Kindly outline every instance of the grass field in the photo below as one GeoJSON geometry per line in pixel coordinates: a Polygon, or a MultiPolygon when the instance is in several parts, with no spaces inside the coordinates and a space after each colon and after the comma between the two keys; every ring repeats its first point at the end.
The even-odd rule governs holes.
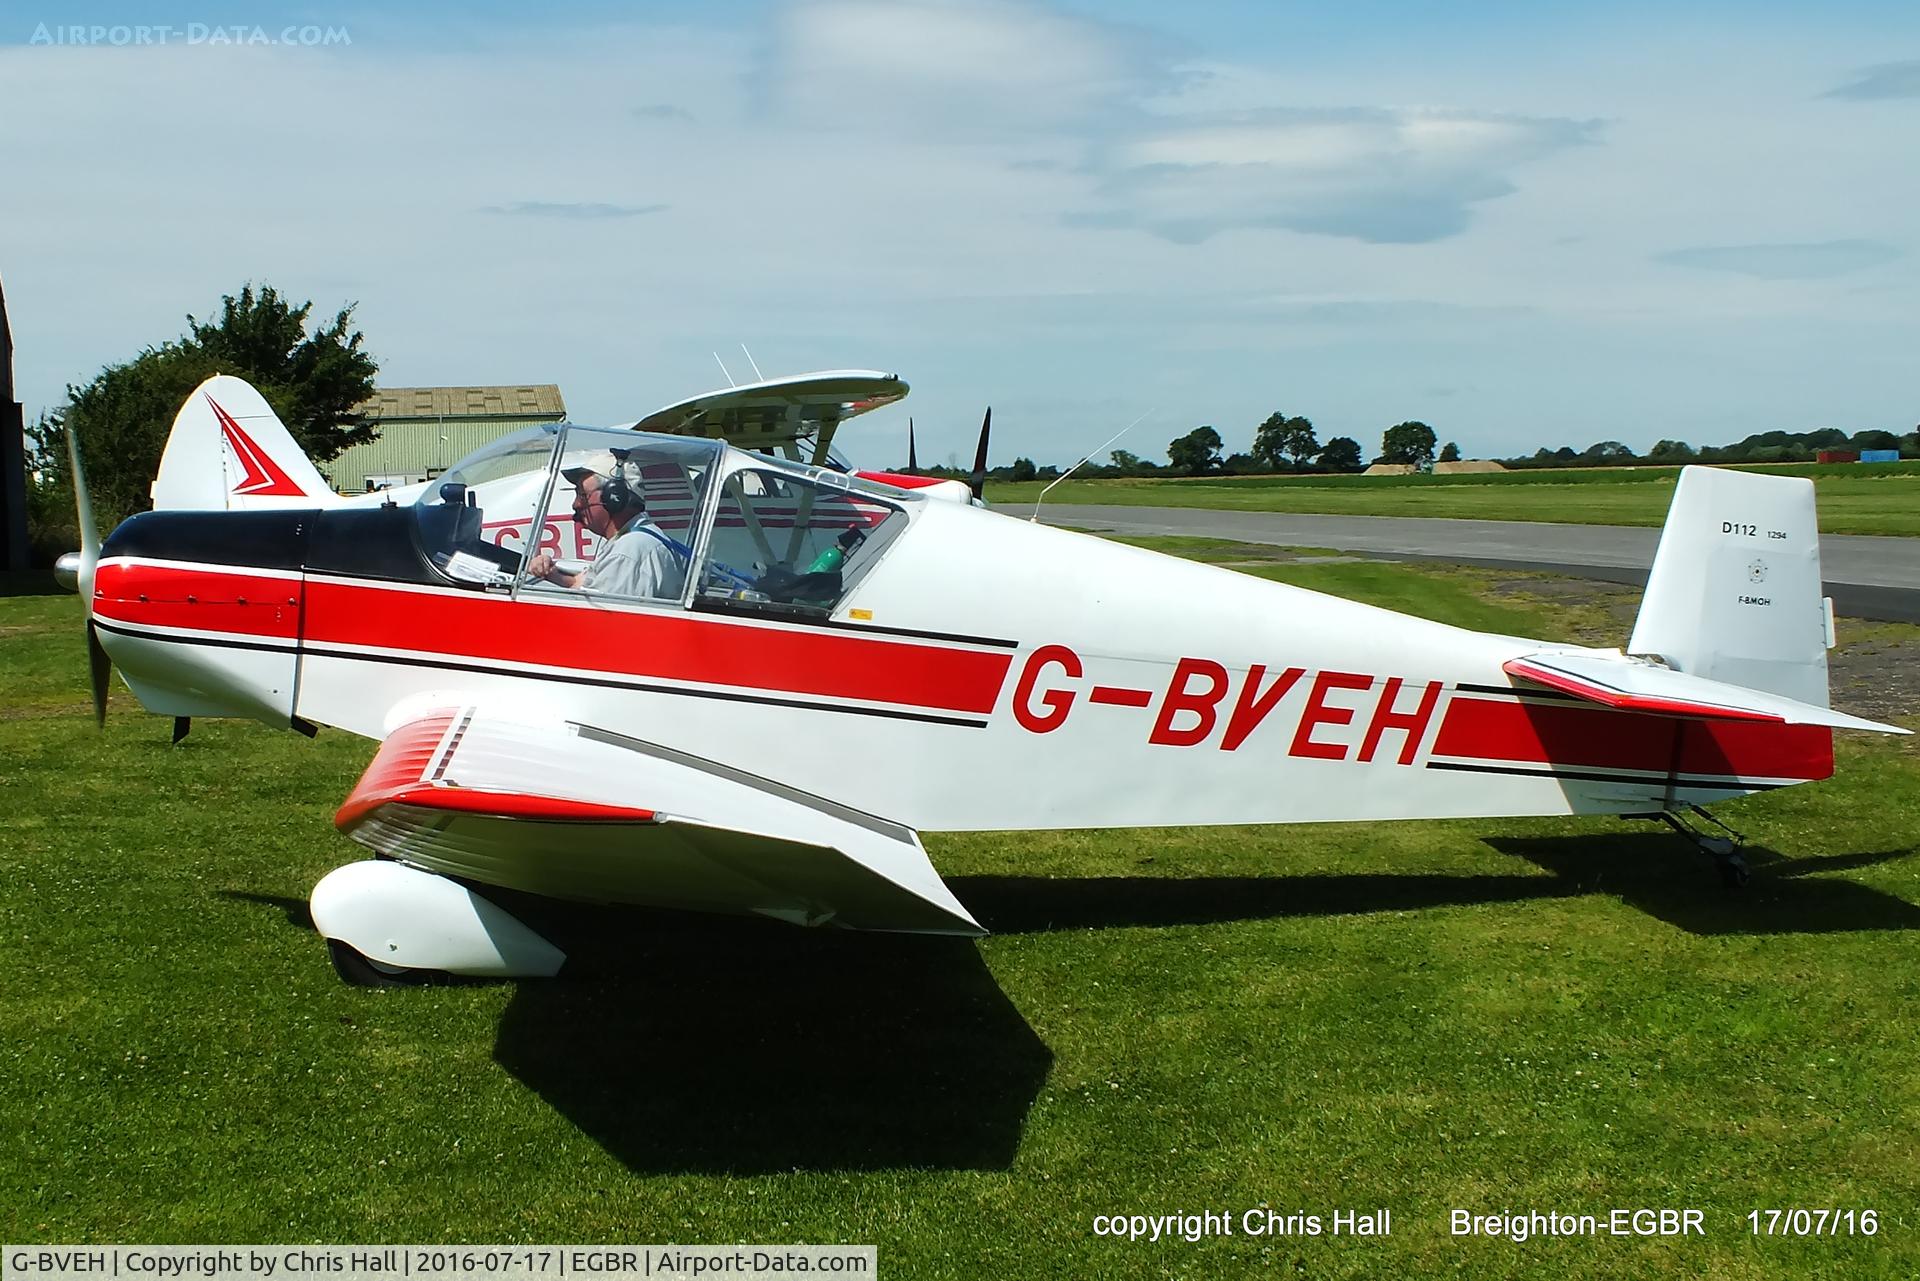
{"type": "MultiPolygon", "coordinates": [[[[1522,471],[1488,475],[1372,477],[1360,476],[1272,476],[1183,479],[1067,480],[1047,495],[1046,503],[1200,507],[1240,510],[1657,526],[1663,524],[1679,470],[1673,468],[1522,471]]],[[[1861,467],[1856,465],[1809,465],[1755,468],[1767,474],[1811,476],[1815,480],[1821,530],[1827,533],[1920,536],[1920,462],[1861,467]]],[[[986,497],[997,506],[1032,504],[1045,486],[1040,483],[994,483],[986,497]]]]}
{"type": "MultiPolygon", "coordinates": [[[[200,723],[180,748],[120,690],[104,736],[91,728],[74,598],[0,598],[0,939],[6,940],[0,1047],[0,1232],[8,1241],[874,1241],[885,1277],[1094,1276],[1910,1277],[1920,1270],[1920,956],[1919,758],[1909,741],[1845,739],[1838,779],[1721,807],[1758,846],[1749,890],[1731,895],[1679,841],[1641,826],[1597,819],[934,837],[933,859],[994,934],[978,942],[838,934],[660,914],[523,910],[575,955],[560,981],[382,992],[342,987],[305,919],[305,895],[321,873],[359,854],[328,823],[372,747],[334,732],[313,741],[247,724],[200,723]],[[1388,1239],[1224,1237],[1132,1244],[1093,1236],[1095,1215],[1252,1210],[1393,1209],[1388,1239]],[[1448,1210],[1593,1212],[1637,1206],[1703,1208],[1707,1238],[1492,1241],[1448,1236],[1448,1210]],[[1749,1210],[1796,1206],[1877,1210],[1877,1237],[1755,1239],[1749,1210]]],[[[1474,571],[1401,565],[1266,565],[1258,571],[1504,631],[1569,635],[1598,625],[1591,609],[1503,591],[1474,571]]],[[[1879,628],[1882,651],[1920,643],[1911,629],[1879,628]]],[[[1185,553],[1232,561],[1235,548],[1188,543],[1185,553]]]]}

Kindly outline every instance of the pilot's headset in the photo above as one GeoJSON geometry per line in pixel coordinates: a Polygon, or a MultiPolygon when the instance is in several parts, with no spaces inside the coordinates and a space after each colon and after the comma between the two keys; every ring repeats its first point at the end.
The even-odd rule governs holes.
{"type": "Polygon", "coordinates": [[[639,465],[631,461],[630,451],[611,451],[615,461],[613,467],[603,478],[598,491],[603,505],[611,515],[624,516],[636,508],[644,508],[645,502],[639,465]]]}

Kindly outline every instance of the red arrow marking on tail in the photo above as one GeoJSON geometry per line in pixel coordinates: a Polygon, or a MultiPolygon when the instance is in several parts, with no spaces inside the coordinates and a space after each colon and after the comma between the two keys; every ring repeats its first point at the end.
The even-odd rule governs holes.
{"type": "Polygon", "coordinates": [[[305,491],[282,470],[240,427],[232,416],[208,395],[207,399],[214,412],[227,442],[243,470],[242,478],[233,486],[232,493],[251,496],[307,496],[305,491]]]}

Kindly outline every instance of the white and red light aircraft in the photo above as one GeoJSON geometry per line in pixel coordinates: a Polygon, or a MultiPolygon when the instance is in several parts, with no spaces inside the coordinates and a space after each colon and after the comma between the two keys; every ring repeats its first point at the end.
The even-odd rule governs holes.
{"type": "Polygon", "coordinates": [[[889,375],[839,372],[729,389],[610,431],[555,423],[512,434],[407,495],[334,496],[253,387],[231,376],[209,379],[180,410],[147,511],[98,541],[75,463],[84,544],[73,573],[86,604],[97,708],[112,663],[148,710],[176,717],[239,716],[306,731],[333,725],[380,742],[335,825],[381,857],[330,872],[313,890],[312,915],[344,977],[360,982],[556,973],[561,952],[469,887],[498,886],[569,899],[765,915],[802,924],[941,933],[981,932],[926,858],[919,832],[1596,813],[1666,818],[1745,878],[1732,847],[1691,833],[1683,818],[1701,804],[1830,776],[1833,727],[1904,733],[1827,707],[1831,611],[1822,599],[1811,481],[1696,467],[1683,472],[1627,653],[1481,634],[1001,515],[977,505],[731,446],[763,412],[816,427],[906,393],[889,375]],[[571,516],[581,467],[595,471],[600,501],[617,486],[671,552],[682,580],[657,599],[562,587],[529,574],[530,550],[584,564],[599,541],[571,516]]]}

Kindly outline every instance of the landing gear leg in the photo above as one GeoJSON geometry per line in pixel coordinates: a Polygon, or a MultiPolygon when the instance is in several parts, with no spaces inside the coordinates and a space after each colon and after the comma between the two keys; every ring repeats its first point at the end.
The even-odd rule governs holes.
{"type": "Polygon", "coordinates": [[[1721,828],[1728,836],[1710,835],[1695,827],[1683,816],[1670,811],[1664,811],[1658,816],[1673,830],[1693,843],[1704,854],[1712,859],[1723,883],[1728,889],[1741,889],[1749,883],[1751,869],[1739,849],[1745,838],[1697,805],[1688,807],[1691,813],[1721,828]]]}

